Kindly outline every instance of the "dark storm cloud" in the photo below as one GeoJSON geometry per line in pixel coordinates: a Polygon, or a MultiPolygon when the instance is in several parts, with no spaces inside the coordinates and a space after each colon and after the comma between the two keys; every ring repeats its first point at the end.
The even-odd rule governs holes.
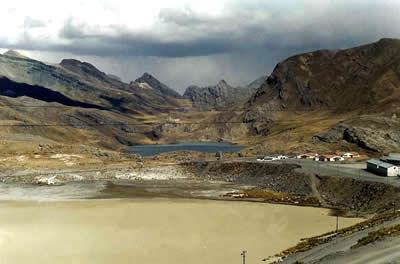
{"type": "Polygon", "coordinates": [[[26,30],[22,41],[18,41],[10,44],[5,37],[0,36],[0,47],[47,52],[51,53],[45,60],[58,61],[66,56],[92,62],[103,70],[120,76],[127,81],[134,80],[146,71],[151,72],[173,88],[182,92],[189,84],[208,85],[214,84],[222,78],[234,85],[243,85],[263,75],[267,75],[279,61],[293,55],[318,49],[333,49],[346,48],[372,42],[384,37],[400,38],[400,17],[398,13],[400,2],[385,0],[376,1],[372,0],[332,1],[313,0],[301,1],[290,0],[269,1],[243,0],[229,6],[219,15],[204,14],[191,9],[164,9],[159,12],[156,23],[151,27],[141,30],[132,28],[126,25],[109,25],[105,26],[95,25],[78,17],[67,18],[56,34],[57,38],[46,41],[36,35],[34,30],[43,26],[43,22],[26,20],[26,28],[33,26],[32,30],[26,30]]]}
{"type": "Polygon", "coordinates": [[[77,24],[70,20],[66,22],[60,33],[61,37],[69,41],[68,45],[54,48],[66,50],[80,54],[107,55],[127,54],[145,56],[171,57],[204,56],[224,53],[241,52],[257,49],[266,52],[270,49],[284,49],[307,50],[317,48],[339,48],[377,40],[382,37],[400,37],[398,26],[400,21],[395,8],[390,9],[385,5],[373,4],[350,4],[344,5],[330,5],[322,10],[304,10],[304,17],[297,14],[298,18],[291,18],[289,14],[282,14],[278,16],[266,8],[263,10],[250,8],[244,11],[239,8],[228,10],[226,15],[214,17],[198,14],[191,9],[181,10],[165,9],[160,12],[158,22],[152,31],[134,32],[123,26],[111,25],[106,28],[95,27],[84,24],[77,24]]]}
{"type": "MultiPolygon", "coordinates": [[[[46,43],[25,31],[24,42],[14,43],[12,47],[21,49],[69,52],[80,55],[115,56],[122,55],[168,57],[209,56],[208,55],[254,52],[266,53],[272,50],[290,50],[306,51],[323,48],[341,48],[377,40],[382,37],[400,37],[400,32],[398,26],[400,22],[397,12],[399,5],[392,2],[360,1],[308,1],[316,5],[299,5],[293,6],[286,4],[282,9],[269,7],[266,3],[251,7],[244,2],[229,7],[222,15],[214,16],[198,13],[188,8],[184,9],[164,9],[160,11],[156,24],[150,29],[142,30],[133,30],[124,25],[115,25],[101,26],[78,22],[73,17],[66,20],[58,35],[61,41],[54,41],[46,43]]],[[[43,27],[43,22],[25,18],[25,27],[43,27]]]]}
{"type": "MultiPolygon", "coordinates": [[[[227,43],[223,38],[215,36],[204,37],[197,39],[190,39],[179,41],[166,41],[161,37],[157,36],[150,32],[135,32],[129,31],[125,26],[110,26],[105,30],[113,32],[110,34],[103,34],[99,32],[103,29],[97,28],[93,28],[85,24],[74,24],[70,21],[64,25],[60,33],[60,37],[71,41],[67,45],[61,48],[65,51],[74,52],[78,54],[97,55],[103,55],[108,56],[126,54],[126,55],[141,56],[175,57],[198,56],[228,52],[232,51],[231,44],[227,43]]],[[[57,50],[61,47],[53,47],[57,50]]]]}

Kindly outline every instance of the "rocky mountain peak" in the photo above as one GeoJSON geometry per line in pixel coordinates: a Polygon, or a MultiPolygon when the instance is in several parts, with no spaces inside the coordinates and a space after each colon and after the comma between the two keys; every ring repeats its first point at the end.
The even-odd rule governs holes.
{"type": "Polygon", "coordinates": [[[64,68],[70,71],[74,72],[83,76],[90,76],[102,81],[107,82],[108,82],[109,78],[105,73],[101,71],[91,64],[87,62],[83,62],[75,59],[65,59],[61,61],[60,65],[64,68]]]}
{"type": "Polygon", "coordinates": [[[2,55],[4,55],[12,57],[15,57],[25,59],[30,59],[30,58],[26,56],[15,50],[9,49],[11,50],[9,50],[2,55]]]}
{"type": "Polygon", "coordinates": [[[141,77],[135,80],[135,83],[145,83],[147,84],[157,92],[163,95],[173,97],[178,99],[182,98],[180,94],[166,85],[161,82],[156,78],[150,74],[146,72],[141,76],[141,77]]]}
{"type": "Polygon", "coordinates": [[[217,86],[222,87],[224,87],[229,86],[227,82],[224,80],[220,80],[217,85],[217,86]]]}
{"type": "Polygon", "coordinates": [[[143,76],[139,78],[150,79],[154,79],[152,78],[157,79],[155,78],[150,74],[147,72],[146,72],[142,75],[143,76]]]}
{"type": "Polygon", "coordinates": [[[63,59],[60,64],[63,67],[73,72],[75,72],[81,74],[87,74],[95,76],[101,79],[102,79],[106,78],[106,74],[103,72],[97,69],[96,67],[89,63],[80,61],[75,59],[63,59]]]}
{"type": "Polygon", "coordinates": [[[102,72],[96,68],[96,67],[91,64],[87,62],[83,62],[75,59],[63,59],[60,64],[61,66],[68,67],[79,67],[83,69],[89,69],[87,70],[93,71],[102,72]]]}

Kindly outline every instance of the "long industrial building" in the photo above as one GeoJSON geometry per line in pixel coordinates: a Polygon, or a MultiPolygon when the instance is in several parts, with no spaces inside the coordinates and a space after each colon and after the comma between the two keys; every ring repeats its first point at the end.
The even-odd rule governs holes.
{"type": "Polygon", "coordinates": [[[395,177],[400,175],[400,169],[398,166],[379,160],[373,159],[367,161],[367,170],[372,172],[378,175],[383,176],[395,177]]]}

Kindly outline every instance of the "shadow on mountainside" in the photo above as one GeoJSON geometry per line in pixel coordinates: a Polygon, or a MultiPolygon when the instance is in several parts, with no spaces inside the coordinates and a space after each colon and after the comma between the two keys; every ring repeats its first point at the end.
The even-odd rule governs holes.
{"type": "Polygon", "coordinates": [[[5,96],[15,98],[24,96],[46,102],[52,102],[61,104],[67,106],[86,108],[93,108],[102,110],[106,109],[102,107],[94,104],[85,103],[73,100],[69,98],[58,92],[40,86],[34,85],[34,86],[23,83],[19,83],[12,81],[5,77],[0,77],[0,96],[5,96]]]}

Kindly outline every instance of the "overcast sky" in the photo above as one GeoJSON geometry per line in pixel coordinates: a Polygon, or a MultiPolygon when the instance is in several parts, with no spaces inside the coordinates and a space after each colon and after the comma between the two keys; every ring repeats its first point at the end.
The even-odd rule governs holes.
{"type": "Polygon", "coordinates": [[[344,48],[375,41],[383,37],[400,38],[400,1],[396,0],[211,0],[130,0],[71,0],[65,1],[43,0],[30,1],[26,0],[2,1],[0,12],[0,50],[16,49],[33,58],[49,62],[58,63],[63,58],[74,58],[90,62],[105,72],[115,74],[127,81],[134,80],[145,72],[151,73],[171,87],[181,92],[190,84],[209,85],[223,79],[234,85],[243,85],[263,75],[267,75],[279,61],[297,53],[326,48],[344,48]]]}

